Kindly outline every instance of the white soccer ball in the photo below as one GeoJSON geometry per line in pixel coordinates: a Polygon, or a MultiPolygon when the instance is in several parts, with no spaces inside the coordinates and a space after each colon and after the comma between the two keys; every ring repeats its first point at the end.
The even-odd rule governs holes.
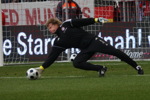
{"type": "Polygon", "coordinates": [[[73,54],[70,56],[70,60],[73,61],[77,55],[78,54],[73,54]]]}
{"type": "Polygon", "coordinates": [[[37,70],[33,68],[29,68],[31,69],[28,69],[26,73],[26,77],[31,80],[35,80],[39,78],[40,76],[37,70]]]}

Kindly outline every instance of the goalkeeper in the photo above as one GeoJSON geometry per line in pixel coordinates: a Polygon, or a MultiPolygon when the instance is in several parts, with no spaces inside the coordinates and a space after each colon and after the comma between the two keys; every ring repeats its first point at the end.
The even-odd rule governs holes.
{"type": "Polygon", "coordinates": [[[63,22],[62,22],[56,18],[51,18],[47,21],[46,25],[51,34],[56,34],[57,36],[54,42],[54,44],[50,53],[48,57],[44,63],[43,62],[42,66],[36,68],[40,73],[45,69],[49,67],[57,58],[63,51],[69,48],[78,48],[81,50],[79,54],[77,54],[77,55],[73,61],[73,64],[75,68],[77,68],[85,70],[97,71],[98,72],[100,77],[105,75],[106,70],[107,72],[107,67],[106,67],[102,65],[95,65],[88,62],[87,61],[97,52],[112,55],[117,57],[128,64],[132,66],[138,73],[140,75],[144,74],[143,69],[132,59],[123,52],[118,49],[115,48],[101,38],[93,34],[89,33],[82,29],[82,26],[85,26],[90,25],[96,23],[104,23],[108,21],[107,19],[101,17],[99,18],[93,18],[75,19],[70,19],[63,22]]]}

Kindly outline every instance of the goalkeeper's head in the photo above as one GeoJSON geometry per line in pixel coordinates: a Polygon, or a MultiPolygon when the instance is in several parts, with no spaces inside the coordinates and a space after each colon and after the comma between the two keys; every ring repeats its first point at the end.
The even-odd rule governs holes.
{"type": "Polygon", "coordinates": [[[45,23],[47,24],[45,24],[49,31],[53,34],[55,33],[58,28],[62,23],[59,19],[55,18],[51,18],[45,23]]]}

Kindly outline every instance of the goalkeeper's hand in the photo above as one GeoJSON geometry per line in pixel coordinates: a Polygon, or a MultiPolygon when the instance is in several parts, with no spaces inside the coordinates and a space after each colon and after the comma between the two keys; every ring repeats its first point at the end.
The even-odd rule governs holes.
{"type": "Polygon", "coordinates": [[[40,75],[41,75],[44,70],[44,67],[42,66],[34,68],[37,70],[40,75]]]}
{"type": "Polygon", "coordinates": [[[109,20],[105,18],[101,17],[93,19],[95,20],[95,22],[107,23],[109,20]]]}

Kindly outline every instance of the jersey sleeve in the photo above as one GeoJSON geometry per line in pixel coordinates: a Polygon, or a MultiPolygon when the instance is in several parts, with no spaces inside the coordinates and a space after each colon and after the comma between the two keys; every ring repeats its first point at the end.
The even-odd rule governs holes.
{"type": "Polygon", "coordinates": [[[96,23],[95,22],[94,18],[84,18],[82,19],[69,19],[63,22],[64,23],[60,26],[63,27],[61,26],[70,27],[81,27],[89,25],[96,23]]]}
{"type": "Polygon", "coordinates": [[[44,68],[44,69],[49,67],[57,58],[60,54],[62,52],[65,50],[64,48],[53,46],[51,51],[48,57],[42,65],[44,68]]]}
{"type": "Polygon", "coordinates": [[[71,19],[71,25],[74,27],[80,27],[90,25],[95,23],[94,18],[85,18],[81,19],[71,19]]]}

